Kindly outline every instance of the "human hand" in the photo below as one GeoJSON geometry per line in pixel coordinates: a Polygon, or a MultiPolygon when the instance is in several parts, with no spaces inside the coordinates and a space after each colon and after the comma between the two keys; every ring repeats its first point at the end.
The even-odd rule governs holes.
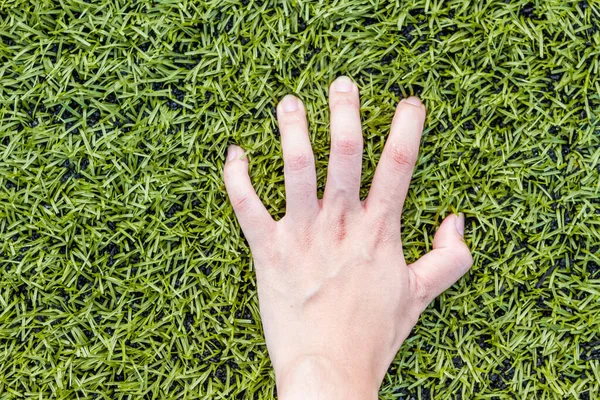
{"type": "Polygon", "coordinates": [[[464,216],[449,215],[442,223],[434,239],[433,250],[411,265],[407,265],[403,257],[400,227],[401,213],[416,160],[425,117],[425,108],[415,96],[400,102],[394,115],[389,136],[379,162],[368,197],[363,203],[359,196],[363,146],[358,88],[348,77],[341,77],[332,83],[329,91],[331,147],[326,186],[322,200],[318,199],[315,167],[304,106],[296,97],[288,95],[278,104],[277,111],[283,150],[286,199],[286,214],[279,222],[273,220],[254,191],[248,173],[248,161],[241,148],[233,145],[229,147],[224,174],[226,186],[234,210],[252,251],[257,275],[260,310],[268,349],[275,370],[279,399],[376,399],[379,387],[391,362],[423,311],[432,300],[459,279],[472,265],[472,255],[463,240],[464,216]]]}

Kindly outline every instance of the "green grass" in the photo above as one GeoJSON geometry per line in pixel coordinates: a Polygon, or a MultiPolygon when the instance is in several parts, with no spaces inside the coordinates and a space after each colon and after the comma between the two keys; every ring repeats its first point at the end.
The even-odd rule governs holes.
{"type": "Polygon", "coordinates": [[[285,213],[281,152],[273,110],[277,100],[294,92],[306,102],[322,191],[328,155],[327,85],[338,75],[348,74],[361,88],[365,144],[363,187],[366,195],[398,99],[419,93],[429,112],[419,160],[402,220],[407,260],[414,260],[430,248],[432,236],[444,215],[459,210],[467,214],[467,238],[476,258],[471,272],[429,307],[392,365],[381,389],[381,399],[592,399],[600,396],[600,127],[597,120],[600,109],[600,3],[596,1],[366,1],[153,1],[7,0],[0,3],[0,387],[1,399],[41,398],[272,399],[275,385],[261,330],[251,257],[224,191],[221,172],[227,143],[237,142],[249,150],[254,187],[275,216],[285,213]]]}

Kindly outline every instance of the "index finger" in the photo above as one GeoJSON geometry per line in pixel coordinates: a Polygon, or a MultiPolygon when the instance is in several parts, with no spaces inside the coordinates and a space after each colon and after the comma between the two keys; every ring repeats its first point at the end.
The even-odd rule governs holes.
{"type": "Polygon", "coordinates": [[[392,214],[396,217],[400,216],[403,204],[407,194],[414,167],[418,156],[420,141],[426,114],[425,108],[418,98],[410,97],[401,101],[397,107],[392,123],[390,132],[374,176],[370,191],[364,207],[367,211],[371,210],[377,213],[392,214]]]}

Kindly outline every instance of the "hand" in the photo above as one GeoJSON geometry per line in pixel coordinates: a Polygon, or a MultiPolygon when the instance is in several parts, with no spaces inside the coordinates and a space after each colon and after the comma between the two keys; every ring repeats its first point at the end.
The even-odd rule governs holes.
{"type": "Polygon", "coordinates": [[[224,176],[231,203],[252,251],[257,275],[260,310],[268,349],[275,370],[279,399],[376,399],[378,389],[393,358],[417,321],[421,313],[433,299],[459,279],[472,265],[471,253],[463,240],[464,215],[450,215],[443,221],[434,239],[433,250],[411,265],[407,265],[403,256],[400,228],[401,213],[416,160],[426,112],[418,98],[411,97],[400,102],[394,115],[389,136],[379,162],[368,197],[363,203],[359,196],[363,149],[358,88],[348,77],[341,77],[332,83],[329,91],[331,147],[326,186],[322,200],[317,197],[316,174],[304,106],[300,100],[288,94],[276,107],[283,149],[286,198],[286,214],[278,223],[273,220],[255,193],[248,175],[248,162],[240,147],[232,145],[228,150],[224,176]]]}

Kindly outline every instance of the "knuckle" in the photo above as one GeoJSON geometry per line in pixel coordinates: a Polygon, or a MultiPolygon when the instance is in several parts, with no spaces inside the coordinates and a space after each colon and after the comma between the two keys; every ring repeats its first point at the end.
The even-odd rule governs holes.
{"type": "Polygon", "coordinates": [[[405,143],[392,143],[389,150],[388,149],[390,159],[397,168],[402,170],[411,169],[415,165],[417,158],[417,151],[413,148],[405,143]]]}
{"type": "Polygon", "coordinates": [[[411,296],[416,305],[420,313],[428,306],[433,299],[432,295],[434,288],[433,283],[425,277],[418,275],[411,270],[409,270],[410,276],[410,290],[411,296]]]}
{"type": "Polygon", "coordinates": [[[335,207],[331,207],[326,210],[326,229],[331,240],[336,244],[344,241],[348,234],[348,225],[352,216],[351,210],[346,202],[340,199],[340,201],[335,204],[335,207]]]}
{"type": "Polygon", "coordinates": [[[344,107],[349,106],[358,107],[358,104],[355,93],[349,92],[347,93],[337,93],[331,98],[330,102],[330,106],[332,110],[340,107],[344,107]]]}
{"type": "Polygon", "coordinates": [[[371,223],[371,227],[370,231],[374,233],[372,246],[375,248],[379,248],[388,244],[398,243],[399,239],[393,233],[390,222],[389,223],[390,219],[388,215],[380,215],[374,219],[371,223]]]}
{"type": "Polygon", "coordinates": [[[334,150],[336,153],[348,156],[354,156],[362,153],[362,146],[363,146],[361,137],[350,137],[349,134],[341,137],[334,140],[334,150]]]}
{"type": "Polygon", "coordinates": [[[235,173],[235,167],[233,164],[233,162],[229,162],[224,165],[223,175],[224,179],[226,182],[230,180],[234,177],[235,173]]]}
{"type": "Polygon", "coordinates": [[[301,153],[297,153],[295,154],[291,154],[284,158],[284,163],[287,170],[293,172],[301,171],[306,169],[313,164],[313,160],[311,156],[307,154],[301,153]]]}
{"type": "Polygon", "coordinates": [[[305,120],[303,114],[303,110],[302,113],[300,108],[297,111],[284,113],[284,115],[279,116],[280,122],[283,126],[282,133],[286,130],[285,128],[292,126],[300,125],[305,126],[305,120]]]}
{"type": "Polygon", "coordinates": [[[245,194],[237,194],[231,195],[230,193],[230,199],[232,206],[236,212],[241,213],[243,213],[247,211],[250,207],[250,197],[245,194]]]}
{"type": "Polygon", "coordinates": [[[347,218],[347,214],[345,210],[338,214],[331,220],[330,225],[330,230],[332,239],[335,243],[339,243],[343,242],[346,237],[348,233],[347,218]]]}

